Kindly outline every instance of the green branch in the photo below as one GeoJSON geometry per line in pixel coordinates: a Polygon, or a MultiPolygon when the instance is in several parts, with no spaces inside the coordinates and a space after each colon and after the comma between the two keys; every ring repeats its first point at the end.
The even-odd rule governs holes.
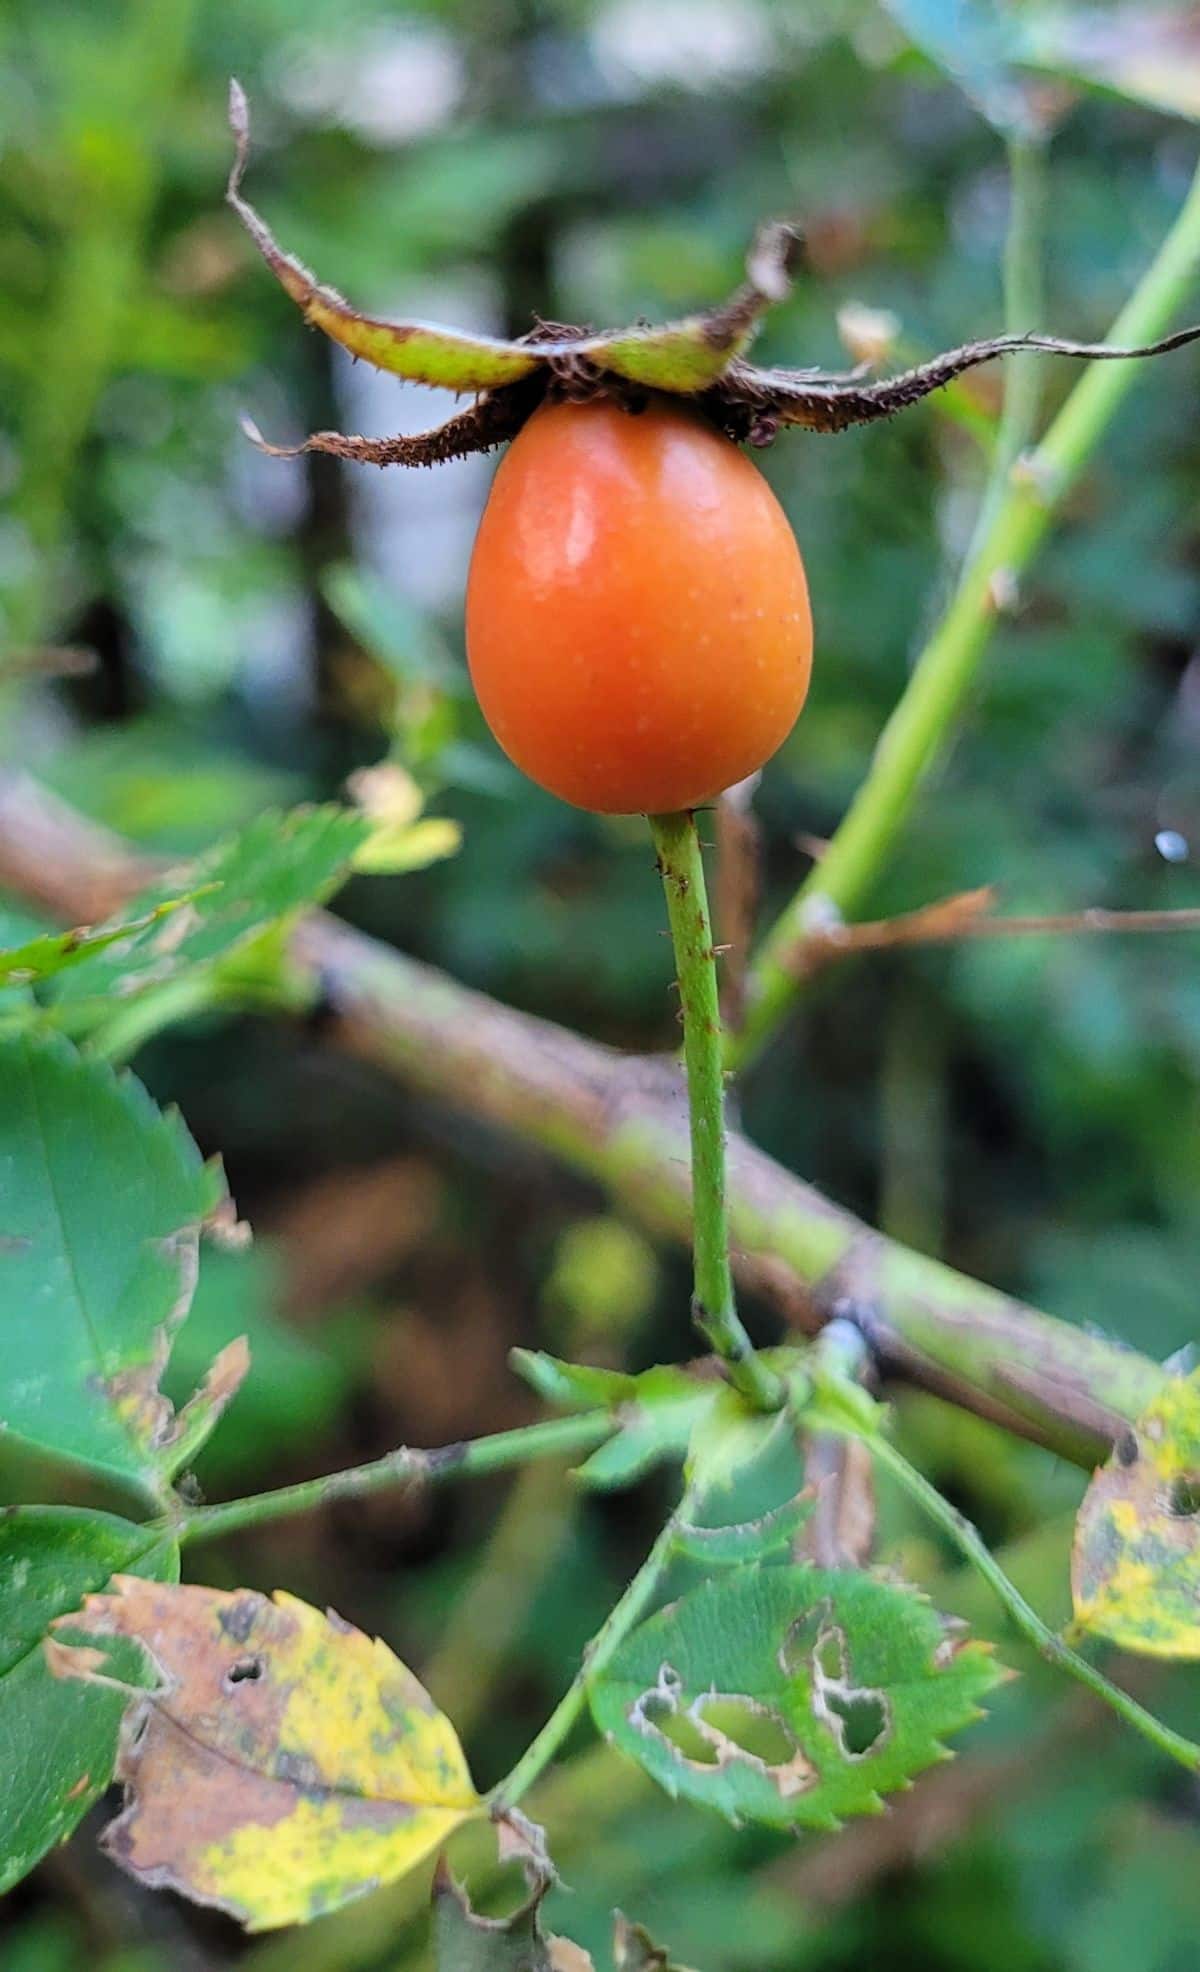
{"type": "Polygon", "coordinates": [[[759,1360],[737,1312],[730,1264],[726,1188],[726,1152],[721,1027],[715,957],[701,851],[693,813],[683,812],[649,818],[664,889],[676,964],[682,1016],[690,1125],[694,1270],[693,1318],[698,1329],[727,1367],[731,1381],[755,1409],[778,1409],[784,1394],[780,1382],[759,1360]]]}
{"type": "Polygon", "coordinates": [[[604,1669],[651,1604],[671,1558],[678,1522],[687,1517],[687,1495],[664,1525],[642,1565],[584,1651],[579,1672],[549,1718],[507,1776],[493,1790],[490,1801],[494,1817],[516,1804],[556,1756],[587,1707],[588,1683],[604,1669]]]}
{"type": "MultiPolygon", "coordinates": [[[[1166,1372],[1139,1351],[1051,1317],[877,1233],[734,1133],[728,1135],[728,1212],[735,1270],[744,1285],[773,1303],[793,1326],[813,1332],[849,1301],[885,1372],[914,1382],[1089,1469],[1160,1391],[1166,1372]]],[[[329,1010],[326,1037],[410,1087],[549,1154],[604,1188],[634,1220],[655,1234],[685,1241],[691,1237],[691,1187],[676,1064],[655,1058],[627,1057],[547,1021],[518,1012],[318,911],[296,925],[288,948],[295,979],[329,1010]]],[[[0,873],[13,890],[68,922],[95,921],[146,885],[146,865],[24,775],[0,772],[0,873]]],[[[298,997],[290,988],[281,1010],[297,1012],[298,997]]]]}
{"type": "MultiPolygon", "coordinates": [[[[1081,471],[1138,378],[1140,363],[1096,362],[1090,365],[1022,470],[1010,474],[1007,489],[943,617],[914,668],[907,687],[886,726],[867,775],[827,851],[769,933],[750,971],[746,1020],[726,1059],[740,1067],[758,1055],[787,1015],[801,988],[795,961],[817,896],[848,918],[875,879],[928,774],[947,743],[997,622],[999,595],[1010,593],[1030,564],[1081,471]]],[[[1182,210],[1134,295],[1113,324],[1110,339],[1114,344],[1143,343],[1160,337],[1196,278],[1200,262],[1200,170],[1182,210]]]]}
{"type": "Polygon", "coordinates": [[[176,1530],[181,1543],[210,1539],[273,1520],[317,1510],[337,1500],[362,1497],[381,1490],[417,1484],[429,1485],[451,1478],[481,1475],[521,1465],[537,1457],[583,1453],[599,1445],[619,1428],[617,1419],[605,1410],[553,1419],[433,1450],[419,1450],[402,1447],[374,1461],[303,1482],[224,1503],[184,1511],[176,1530]]]}

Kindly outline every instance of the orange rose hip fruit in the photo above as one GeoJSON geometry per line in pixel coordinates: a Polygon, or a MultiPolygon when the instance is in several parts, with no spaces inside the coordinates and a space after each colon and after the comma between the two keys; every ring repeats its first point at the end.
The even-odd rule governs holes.
{"type": "Polygon", "coordinates": [[[531,779],[574,806],[606,813],[660,813],[699,806],[760,767],[785,740],[807,695],[813,631],[804,569],[792,531],[775,496],[753,462],[687,406],[658,397],[638,416],[607,400],[543,406],[518,434],[497,472],[477,536],[468,581],[466,619],[468,663],[483,714],[502,749],[531,779]]]}

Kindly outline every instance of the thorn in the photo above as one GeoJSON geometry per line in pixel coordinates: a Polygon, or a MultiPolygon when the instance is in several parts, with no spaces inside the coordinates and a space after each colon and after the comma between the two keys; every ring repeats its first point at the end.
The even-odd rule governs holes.
{"type": "Polygon", "coordinates": [[[1048,506],[1058,490],[1059,473],[1046,462],[1038,450],[1031,450],[1020,455],[1011,468],[1010,479],[1012,486],[1030,491],[1041,505],[1048,506]]]}
{"type": "Polygon", "coordinates": [[[1007,567],[1000,567],[993,571],[988,583],[988,598],[993,609],[1000,614],[1012,614],[1017,610],[1020,597],[1019,585],[1014,571],[1007,567]]]}

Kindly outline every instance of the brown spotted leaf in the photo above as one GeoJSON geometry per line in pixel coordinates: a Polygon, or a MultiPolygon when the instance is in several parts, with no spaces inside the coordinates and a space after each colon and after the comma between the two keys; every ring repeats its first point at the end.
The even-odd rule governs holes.
{"type": "Polygon", "coordinates": [[[755,1563],[715,1577],[654,1614],[633,1632],[589,1687],[592,1710],[599,1729],[671,1793],[717,1809],[734,1821],[752,1820],[779,1826],[835,1827],[846,1816],[877,1811],[882,1797],[948,1754],[943,1740],[980,1716],[980,1700],[1005,1676],[985,1644],[952,1642],[935,1610],[916,1592],[860,1573],[755,1563]]]}
{"type": "Polygon", "coordinates": [[[0,1041],[0,1443],[7,1433],[54,1454],[109,1472],[157,1500],[168,1492],[170,1478],[192,1455],[236,1389],[247,1364],[243,1344],[224,1352],[197,1398],[177,1417],[158,1387],[174,1332],[188,1311],[196,1281],[200,1234],[225,1200],[221,1175],[204,1162],[177,1114],[160,1111],[133,1076],[81,1055],[59,1038],[23,1035],[0,1041]]]}
{"type": "Polygon", "coordinates": [[[1174,1659],[1200,1659],[1200,1373],[1169,1380],[1133,1429],[1119,1441],[1109,1462],[1095,1473],[1078,1515],[1072,1561],[1072,1590],[1076,1619],[1082,1626],[1132,1652],[1174,1659]]]}
{"type": "MultiPolygon", "coordinates": [[[[273,1599],[248,1591],[229,1593],[193,1586],[169,1588],[118,1575],[109,1594],[88,1597],[80,1614],[61,1620],[75,1639],[133,1638],[142,1645],[161,1683],[154,1692],[132,1692],[116,1772],[128,1790],[127,1805],[103,1837],[108,1852],[136,1878],[224,1909],[255,1931],[309,1920],[409,1871],[481,1808],[453,1727],[386,1644],[279,1591],[273,1599]]],[[[103,1676],[101,1652],[50,1645],[56,1671],[88,1680],[103,1676]]]]}

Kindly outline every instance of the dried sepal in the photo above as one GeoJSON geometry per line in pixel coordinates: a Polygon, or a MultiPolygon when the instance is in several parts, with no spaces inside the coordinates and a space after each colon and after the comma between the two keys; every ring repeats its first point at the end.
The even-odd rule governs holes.
{"type": "Polygon", "coordinates": [[[283,251],[258,213],[240,193],[249,147],[249,108],[242,86],[232,79],[229,94],[229,121],[235,140],[235,154],[225,197],[278,281],[306,317],[355,356],[414,381],[459,392],[478,391],[517,381],[536,367],[537,356],[520,345],[421,323],[397,323],[365,316],[352,308],[335,290],[324,285],[295,257],[283,251]]]}
{"type": "Polygon", "coordinates": [[[736,360],[711,394],[714,412],[741,416],[745,427],[738,435],[754,438],[755,427],[795,425],[826,432],[836,432],[896,414],[957,379],[971,368],[1020,351],[1038,351],[1087,360],[1131,360],[1167,354],[1200,339],[1200,324],[1176,332],[1150,345],[1129,347],[1081,342],[1042,334],[1008,335],[974,341],[939,355],[896,376],[872,383],[855,376],[840,378],[809,370],[761,369],[736,360]]]}
{"type": "Polygon", "coordinates": [[[815,368],[757,368],[744,359],[766,309],[786,298],[800,257],[803,236],[791,221],[776,220],[759,227],[747,257],[747,279],[724,304],[658,327],[644,324],[596,333],[569,325],[538,323],[528,335],[511,341],[415,321],[393,321],[361,313],[281,247],[241,189],[249,151],[249,110],[244,92],[235,80],[230,84],[229,117],[236,144],[226,197],[268,266],[308,320],[354,356],[405,379],[477,397],[474,406],[427,433],[377,439],[320,431],[293,448],[269,445],[247,420],[244,427],[255,444],[276,457],[316,451],[375,465],[428,465],[490,449],[513,437],[548,392],[576,401],[614,393],[636,411],[648,390],[692,398],[730,438],[768,445],[785,425],[832,433],[895,415],[977,366],[1015,352],[1033,350],[1090,360],[1126,360],[1168,353],[1200,338],[1200,326],[1190,327],[1144,347],[1119,347],[1035,334],[1001,336],[967,343],[892,377],[870,382],[867,364],[845,373],[815,368]]]}

